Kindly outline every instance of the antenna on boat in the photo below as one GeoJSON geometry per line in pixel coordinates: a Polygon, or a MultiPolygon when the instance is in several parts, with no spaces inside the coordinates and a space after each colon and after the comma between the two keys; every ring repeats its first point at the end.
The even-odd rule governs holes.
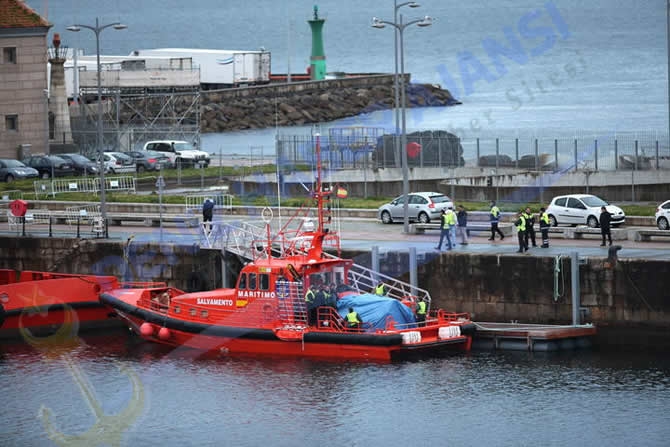
{"type": "Polygon", "coordinates": [[[275,97],[275,151],[276,155],[275,159],[276,167],[277,194],[278,202],[278,217],[279,223],[278,228],[282,228],[281,209],[281,185],[280,162],[279,144],[278,125],[278,100],[276,95],[275,97]]]}
{"type": "Polygon", "coordinates": [[[272,260],[272,241],[270,224],[271,224],[273,213],[271,208],[266,206],[262,211],[261,216],[262,220],[266,223],[267,241],[267,253],[268,261],[272,260]]]}
{"type": "Polygon", "coordinates": [[[315,195],[317,200],[318,224],[318,230],[323,233],[324,229],[323,206],[323,199],[324,193],[322,184],[321,173],[321,159],[320,136],[320,132],[315,133],[316,148],[315,146],[316,156],[316,166],[317,170],[316,187],[316,191],[315,195]]]}

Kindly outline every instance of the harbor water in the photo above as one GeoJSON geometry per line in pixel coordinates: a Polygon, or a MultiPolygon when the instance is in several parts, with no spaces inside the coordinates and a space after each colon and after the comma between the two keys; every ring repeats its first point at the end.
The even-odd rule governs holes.
{"type": "MultiPolygon", "coordinates": [[[[511,138],[533,135],[543,138],[610,138],[623,132],[654,132],[665,147],[668,131],[666,1],[650,0],[641,3],[612,0],[579,1],[503,0],[482,5],[466,2],[429,0],[420,2],[421,8],[400,8],[405,21],[428,15],[434,18],[432,26],[424,28],[412,26],[405,29],[403,42],[405,70],[415,82],[435,83],[449,89],[462,106],[410,109],[407,113],[407,131],[431,129],[450,130],[466,140],[478,137],[511,138]]],[[[327,72],[394,73],[393,28],[377,29],[370,26],[372,17],[393,21],[393,2],[389,0],[318,2],[303,0],[256,0],[253,4],[202,0],[187,4],[173,0],[154,2],[87,0],[26,1],[42,14],[48,6],[48,18],[66,46],[84,49],[86,54],[95,54],[95,36],[86,29],[74,34],[65,28],[74,23],[93,24],[98,16],[102,23],[124,22],[129,28],[123,31],[105,30],[99,35],[102,55],[126,55],[140,48],[192,48],[254,50],[263,47],[272,53],[272,73],[304,73],[309,64],[311,37],[308,24],[314,4],[318,4],[320,16],[325,17],[324,38],[327,72]]],[[[202,147],[209,152],[257,156],[274,154],[275,134],[308,135],[312,126],[296,127],[202,135],[202,147]]],[[[390,111],[378,111],[323,125],[395,128],[395,119],[390,111]]]]}
{"type": "Polygon", "coordinates": [[[556,353],[501,352],[483,351],[388,364],[328,362],[281,358],[253,358],[199,357],[194,351],[177,350],[143,342],[123,329],[99,335],[88,335],[68,348],[4,341],[0,346],[0,376],[4,384],[0,436],[5,446],[98,445],[140,446],[149,445],[178,446],[315,446],[338,445],[381,447],[417,445],[464,446],[666,446],[670,432],[670,361],[667,356],[632,352],[579,351],[556,353]]]}

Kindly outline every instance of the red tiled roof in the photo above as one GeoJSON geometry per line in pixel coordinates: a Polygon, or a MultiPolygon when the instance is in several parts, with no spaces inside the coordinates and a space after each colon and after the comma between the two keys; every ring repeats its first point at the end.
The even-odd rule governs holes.
{"type": "Polygon", "coordinates": [[[0,0],[0,28],[23,28],[46,27],[52,26],[43,18],[21,0],[0,0]]]}

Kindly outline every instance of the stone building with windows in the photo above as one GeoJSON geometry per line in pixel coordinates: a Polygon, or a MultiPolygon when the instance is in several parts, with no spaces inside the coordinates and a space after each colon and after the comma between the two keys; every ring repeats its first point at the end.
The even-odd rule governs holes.
{"type": "Polygon", "coordinates": [[[51,26],[48,22],[21,0],[0,0],[0,158],[21,158],[22,148],[33,153],[48,153],[48,105],[46,92],[47,88],[47,35],[51,26]]]}

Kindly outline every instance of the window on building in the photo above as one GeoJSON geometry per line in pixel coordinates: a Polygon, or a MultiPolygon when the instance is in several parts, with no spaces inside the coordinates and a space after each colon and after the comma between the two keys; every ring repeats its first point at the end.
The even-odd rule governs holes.
{"type": "Polygon", "coordinates": [[[6,47],[4,48],[3,49],[3,63],[6,64],[16,64],[17,62],[16,47],[6,47]]]}
{"type": "Polygon", "coordinates": [[[50,111],[48,115],[49,125],[49,139],[53,140],[55,137],[55,115],[54,113],[50,111]]]}
{"type": "Polygon", "coordinates": [[[7,131],[18,131],[18,115],[7,115],[5,118],[5,127],[7,131]]]}

